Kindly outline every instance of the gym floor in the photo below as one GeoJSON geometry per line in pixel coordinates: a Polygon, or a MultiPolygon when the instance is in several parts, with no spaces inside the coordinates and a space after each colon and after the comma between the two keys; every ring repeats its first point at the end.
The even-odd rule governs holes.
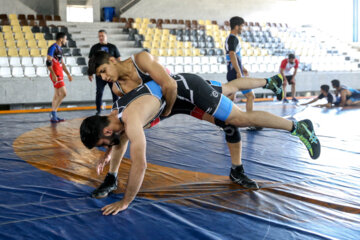
{"type": "Polygon", "coordinates": [[[0,116],[0,239],[196,239],[360,239],[360,132],[359,128],[360,108],[324,109],[269,102],[255,104],[255,110],[264,110],[289,118],[300,119],[311,118],[322,145],[322,152],[319,159],[312,161],[301,141],[284,131],[266,129],[255,132],[242,129],[243,149],[243,161],[247,175],[259,182],[260,190],[254,191],[245,189],[231,182],[228,177],[231,163],[223,133],[216,127],[204,122],[182,115],[165,120],[152,129],[146,130],[148,167],[143,185],[136,199],[127,210],[115,216],[102,216],[100,209],[105,205],[121,199],[130,165],[128,152],[119,170],[119,190],[105,199],[92,199],[90,194],[103,180],[107,170],[99,177],[96,173],[96,161],[103,153],[102,149],[87,150],[82,144],[79,137],[79,126],[83,118],[95,112],[91,111],[59,112],[67,121],[54,125],[49,123],[48,113],[10,114],[0,116]]]}

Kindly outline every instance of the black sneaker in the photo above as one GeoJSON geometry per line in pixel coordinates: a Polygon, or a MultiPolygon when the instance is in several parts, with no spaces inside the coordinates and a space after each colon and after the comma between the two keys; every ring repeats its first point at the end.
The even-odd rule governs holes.
{"type": "Polygon", "coordinates": [[[306,119],[307,120],[302,120],[298,122],[294,122],[295,126],[294,130],[291,134],[299,137],[306,147],[312,159],[316,159],[320,156],[321,148],[320,142],[316,135],[315,134],[312,122],[310,120],[306,119]]]}
{"type": "Polygon", "coordinates": [[[253,189],[259,189],[259,188],[258,184],[254,181],[248,178],[244,173],[244,169],[242,165],[240,166],[239,166],[234,169],[231,168],[230,173],[230,178],[233,182],[238,184],[246,188],[253,189]]]}
{"type": "Polygon", "coordinates": [[[95,198],[103,198],[107,197],[109,193],[117,189],[117,177],[110,173],[108,173],[105,178],[103,183],[95,190],[92,193],[92,197],[95,198]]]}
{"type": "Polygon", "coordinates": [[[276,95],[278,101],[279,99],[279,101],[283,100],[284,96],[284,92],[282,87],[283,83],[283,78],[281,74],[277,74],[277,75],[271,77],[267,79],[267,83],[263,88],[272,90],[276,95]]]}

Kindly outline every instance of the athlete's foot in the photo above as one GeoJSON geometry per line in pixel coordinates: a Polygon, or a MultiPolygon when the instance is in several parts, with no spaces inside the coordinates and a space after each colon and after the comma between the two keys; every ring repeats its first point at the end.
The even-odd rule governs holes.
{"type": "Polygon", "coordinates": [[[65,119],[57,117],[55,118],[59,121],[57,122],[61,122],[65,121],[65,119]]]}
{"type": "Polygon", "coordinates": [[[244,173],[244,169],[242,165],[235,168],[236,169],[231,168],[229,177],[233,182],[238,184],[246,188],[253,189],[259,189],[259,188],[258,184],[254,181],[248,178],[244,173]]]}
{"type": "Polygon", "coordinates": [[[293,96],[292,100],[294,103],[298,103],[299,101],[294,97],[293,96]]]}
{"type": "Polygon", "coordinates": [[[267,84],[263,87],[271,90],[276,94],[277,100],[281,101],[284,97],[284,92],[282,87],[283,83],[283,78],[281,74],[277,74],[277,75],[271,77],[267,79],[267,84]]]}
{"type": "Polygon", "coordinates": [[[56,118],[51,117],[50,120],[51,123],[57,123],[60,121],[56,118]]]}
{"type": "Polygon", "coordinates": [[[103,183],[95,190],[92,193],[92,197],[95,198],[103,198],[107,197],[109,193],[117,189],[117,177],[110,173],[108,173],[105,178],[103,183]]]}
{"type": "Polygon", "coordinates": [[[316,159],[320,156],[321,148],[320,142],[315,133],[312,122],[310,120],[306,119],[307,120],[302,120],[298,122],[294,122],[295,126],[294,130],[291,134],[299,137],[306,147],[312,159],[316,159]]]}
{"type": "Polygon", "coordinates": [[[289,102],[285,97],[283,100],[283,103],[289,103],[289,102]]]}
{"type": "Polygon", "coordinates": [[[101,114],[100,110],[99,112],[98,110],[95,115],[97,115],[97,116],[101,114]]]}
{"type": "Polygon", "coordinates": [[[263,127],[249,127],[245,130],[250,131],[258,131],[263,129],[263,127]]]}

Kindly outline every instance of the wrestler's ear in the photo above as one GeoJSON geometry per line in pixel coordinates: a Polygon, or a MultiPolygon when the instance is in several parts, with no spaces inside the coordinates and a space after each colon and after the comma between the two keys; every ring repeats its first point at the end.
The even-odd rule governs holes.
{"type": "Polygon", "coordinates": [[[107,127],[106,126],[103,130],[103,135],[109,137],[107,136],[111,136],[113,134],[113,130],[111,128],[107,127]]]}

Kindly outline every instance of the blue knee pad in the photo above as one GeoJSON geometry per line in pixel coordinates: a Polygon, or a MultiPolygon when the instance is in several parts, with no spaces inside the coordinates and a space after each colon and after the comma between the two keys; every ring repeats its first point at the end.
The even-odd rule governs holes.
{"type": "Polygon", "coordinates": [[[223,121],[227,121],[226,120],[229,116],[232,110],[233,104],[233,103],[230,99],[223,95],[221,95],[221,98],[218,106],[216,110],[213,115],[215,118],[223,121]]]}

